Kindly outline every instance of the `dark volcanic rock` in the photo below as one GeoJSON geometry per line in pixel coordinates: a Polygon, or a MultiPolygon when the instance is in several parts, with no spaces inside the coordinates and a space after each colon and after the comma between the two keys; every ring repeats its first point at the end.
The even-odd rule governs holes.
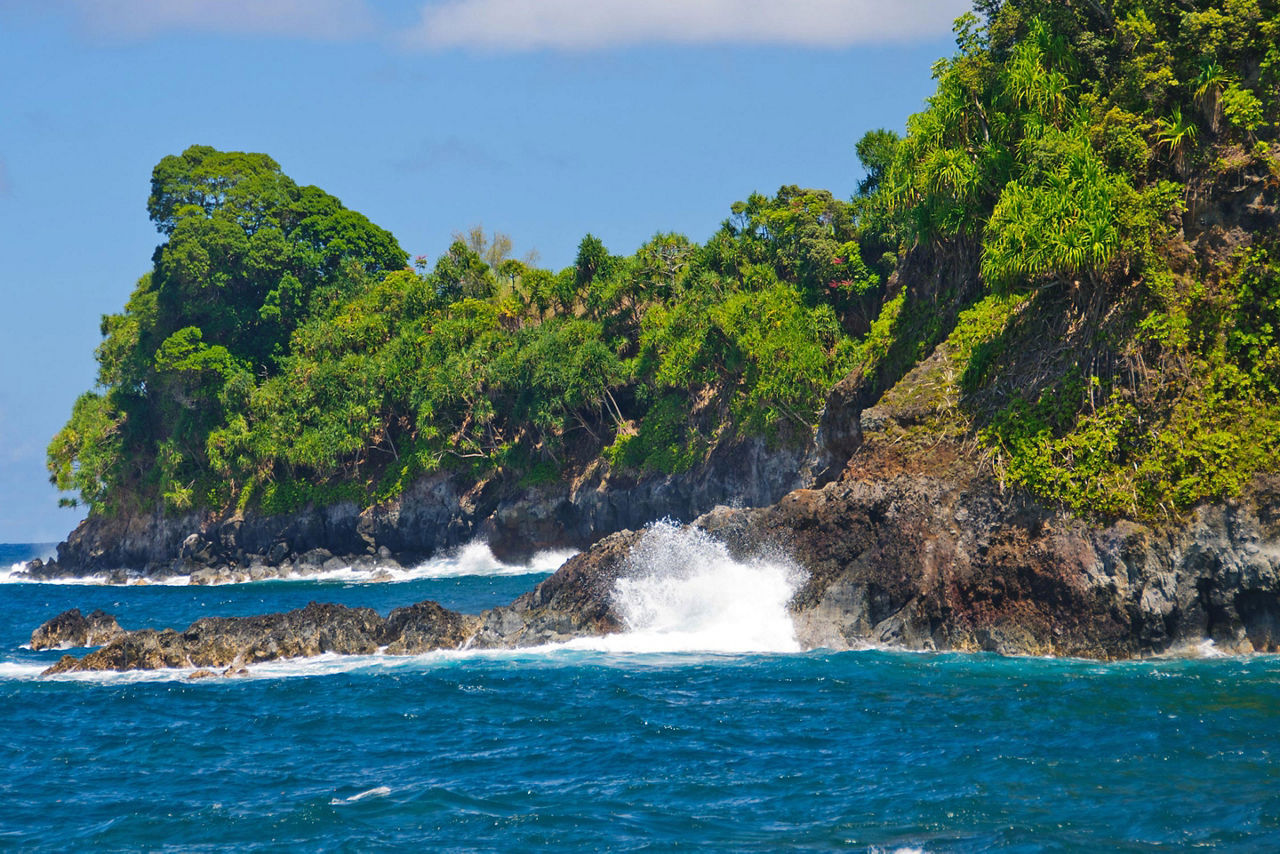
{"type": "Polygon", "coordinates": [[[372,654],[384,646],[389,654],[414,654],[441,648],[456,648],[466,644],[479,626],[480,618],[451,611],[434,602],[428,601],[394,610],[386,621],[371,609],[317,603],[289,612],[246,617],[200,619],[183,631],[151,629],[122,633],[107,645],[79,659],[67,655],[47,670],[46,674],[86,671],[174,668],[225,669],[224,675],[239,675],[247,665],[278,659],[310,657],[327,653],[372,654]]]}
{"type": "Polygon", "coordinates": [[[736,554],[749,554],[768,544],[781,545],[810,575],[790,604],[802,646],[844,649],[869,643],[920,649],[949,649],[1112,658],[1156,654],[1195,646],[1208,638],[1225,652],[1277,651],[1280,634],[1280,478],[1263,478],[1238,502],[1201,507],[1186,521],[1151,528],[1125,519],[1102,526],[1040,504],[1021,493],[1007,492],[944,443],[932,447],[929,473],[914,469],[919,459],[893,459],[882,447],[854,460],[844,479],[818,490],[797,490],[772,507],[749,510],[716,509],[695,524],[727,542],[736,554]]]}
{"type": "Polygon", "coordinates": [[[510,605],[486,611],[480,618],[480,626],[468,643],[477,648],[508,647],[526,647],[567,641],[579,637],[613,633],[622,630],[622,623],[615,611],[612,598],[615,583],[626,572],[631,549],[641,538],[641,533],[627,530],[606,537],[589,550],[570,559],[556,572],[510,605]]]}
{"type": "Polygon", "coordinates": [[[478,626],[479,618],[451,611],[432,601],[425,601],[406,607],[398,608],[392,611],[383,627],[381,636],[389,654],[418,654],[441,648],[448,649],[462,646],[478,626]]]}
{"type": "Polygon", "coordinates": [[[589,552],[571,559],[561,569],[509,606],[493,609],[479,616],[460,614],[429,601],[393,610],[385,621],[371,609],[314,603],[295,611],[249,617],[201,619],[183,631],[149,629],[126,633],[81,659],[66,656],[46,671],[46,675],[79,671],[173,668],[226,669],[229,675],[251,664],[275,659],[308,657],[325,653],[372,654],[383,648],[387,654],[416,654],[437,649],[523,647],[618,631],[622,624],[613,609],[612,593],[616,580],[626,569],[629,551],[641,535],[629,531],[610,536],[589,552]]]}
{"type": "Polygon", "coordinates": [[[30,645],[33,650],[53,649],[63,647],[81,647],[100,646],[109,643],[124,633],[114,617],[98,609],[85,616],[77,609],[71,609],[52,618],[32,632],[30,645]]]}
{"type": "Polygon", "coordinates": [[[500,558],[519,562],[542,548],[585,548],[602,536],[666,517],[689,520],[719,504],[765,505],[804,483],[813,443],[801,441],[774,446],[757,439],[743,439],[716,448],[704,465],[679,475],[616,473],[601,463],[590,466],[572,480],[529,487],[496,481],[468,484],[455,475],[439,474],[419,479],[394,500],[362,510],[349,502],[278,515],[193,513],[175,517],[153,514],[94,515],[80,524],[58,548],[57,560],[27,569],[30,574],[44,578],[106,574],[119,580],[186,575],[201,583],[242,579],[252,564],[310,573],[370,559],[411,565],[431,555],[483,536],[500,558]]]}
{"type": "Polygon", "coordinates": [[[192,666],[177,632],[170,629],[162,631],[146,629],[127,633],[106,646],[79,659],[66,655],[45,671],[44,676],[75,671],[125,670],[151,670],[168,667],[192,666]]]}
{"type": "Polygon", "coordinates": [[[304,608],[289,612],[249,617],[201,619],[180,633],[170,629],[159,631],[149,629],[127,633],[106,646],[79,660],[66,656],[46,672],[57,673],[80,670],[127,670],[172,667],[222,668],[278,659],[313,656],[325,653],[372,654],[380,645],[385,621],[371,609],[312,603],[304,608]]]}

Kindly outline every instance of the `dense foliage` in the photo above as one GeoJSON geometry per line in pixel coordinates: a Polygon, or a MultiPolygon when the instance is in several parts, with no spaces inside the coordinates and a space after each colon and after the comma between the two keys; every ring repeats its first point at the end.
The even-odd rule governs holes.
{"type": "Polygon", "coordinates": [[[1257,472],[1280,464],[1280,351],[1276,350],[1277,207],[1280,185],[1280,5],[1270,0],[1168,3],[1151,0],[1104,0],[1070,4],[1040,0],[989,0],[957,22],[959,54],[934,66],[938,90],[887,159],[863,219],[906,245],[980,239],[982,288],[991,293],[1027,295],[998,336],[973,355],[987,362],[965,368],[967,410],[998,475],[1084,512],[1162,515],[1239,491],[1257,472]]]}
{"type": "Polygon", "coordinates": [[[826,389],[846,369],[850,346],[841,318],[883,290],[860,257],[849,206],[826,193],[786,187],[773,199],[753,194],[703,247],[677,234],[658,234],[630,256],[614,256],[591,234],[582,240],[574,265],[556,273],[510,258],[510,238],[477,230],[457,237],[434,265],[419,257],[414,269],[392,236],[315,187],[297,187],[268,156],[193,148],[156,166],[148,208],[165,240],[122,313],[104,318],[98,390],[84,394],[48,452],[54,481],[103,513],[119,507],[227,508],[255,502],[268,510],[285,510],[310,500],[390,498],[420,474],[453,467],[476,477],[548,478],[605,452],[619,466],[674,472],[694,464],[720,439],[745,433],[782,439],[810,429],[826,389]]]}

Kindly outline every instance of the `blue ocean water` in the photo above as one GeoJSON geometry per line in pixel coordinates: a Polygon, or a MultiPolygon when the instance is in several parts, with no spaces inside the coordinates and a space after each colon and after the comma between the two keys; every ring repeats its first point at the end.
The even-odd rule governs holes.
{"type": "Polygon", "coordinates": [[[61,654],[21,649],[35,625],[67,607],[106,608],[126,627],[183,625],[200,616],[288,609],[314,599],[374,607],[381,611],[425,597],[471,611],[507,602],[545,576],[486,571],[381,584],[344,581],[288,581],[212,587],[0,583],[0,847],[27,850],[527,850],[535,846],[580,850],[1111,851],[1280,849],[1280,658],[1258,657],[1113,663],[876,651],[784,653],[706,652],[721,617],[744,618],[742,596],[727,610],[719,607],[715,556],[691,588],[660,577],[634,609],[656,619],[636,629],[637,643],[611,647],[322,659],[261,665],[250,678],[187,681],[182,674],[136,674],[48,680],[35,674],[61,654]],[[672,651],[645,633],[671,616],[698,623],[690,650],[672,651]]]}

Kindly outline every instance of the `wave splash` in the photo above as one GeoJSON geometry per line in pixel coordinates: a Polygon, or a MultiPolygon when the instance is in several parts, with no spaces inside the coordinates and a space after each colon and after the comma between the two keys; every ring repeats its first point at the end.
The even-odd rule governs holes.
{"type": "Polygon", "coordinates": [[[806,574],[792,562],[779,556],[762,556],[743,561],[733,558],[724,544],[705,532],[664,521],[651,525],[630,555],[628,570],[614,588],[614,604],[626,627],[623,633],[571,642],[570,646],[612,652],[720,652],[724,653],[797,652],[801,651],[788,605],[806,574]]]}

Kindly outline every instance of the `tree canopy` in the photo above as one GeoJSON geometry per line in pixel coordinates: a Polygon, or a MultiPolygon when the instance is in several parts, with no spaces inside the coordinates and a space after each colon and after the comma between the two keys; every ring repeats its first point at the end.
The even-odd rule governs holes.
{"type": "Polygon", "coordinates": [[[298,187],[270,157],[194,146],[157,164],[147,207],[164,240],[122,312],[103,318],[98,390],[85,395],[49,449],[54,482],[104,513],[122,507],[223,508],[255,501],[270,510],[341,495],[369,502],[390,496],[422,473],[452,468],[471,476],[540,477],[611,449],[618,464],[672,471],[727,434],[802,431],[814,423],[823,392],[842,372],[845,336],[832,297],[878,285],[859,257],[848,206],[824,192],[784,188],[775,199],[757,195],[703,247],[678,234],[658,234],[630,256],[613,255],[594,235],[583,237],[574,265],[557,272],[511,258],[512,239],[477,227],[458,235],[433,264],[420,257],[412,270],[395,238],[317,187],[298,187]],[[637,450],[670,445],[666,414],[674,405],[684,409],[678,456],[637,450]]]}

